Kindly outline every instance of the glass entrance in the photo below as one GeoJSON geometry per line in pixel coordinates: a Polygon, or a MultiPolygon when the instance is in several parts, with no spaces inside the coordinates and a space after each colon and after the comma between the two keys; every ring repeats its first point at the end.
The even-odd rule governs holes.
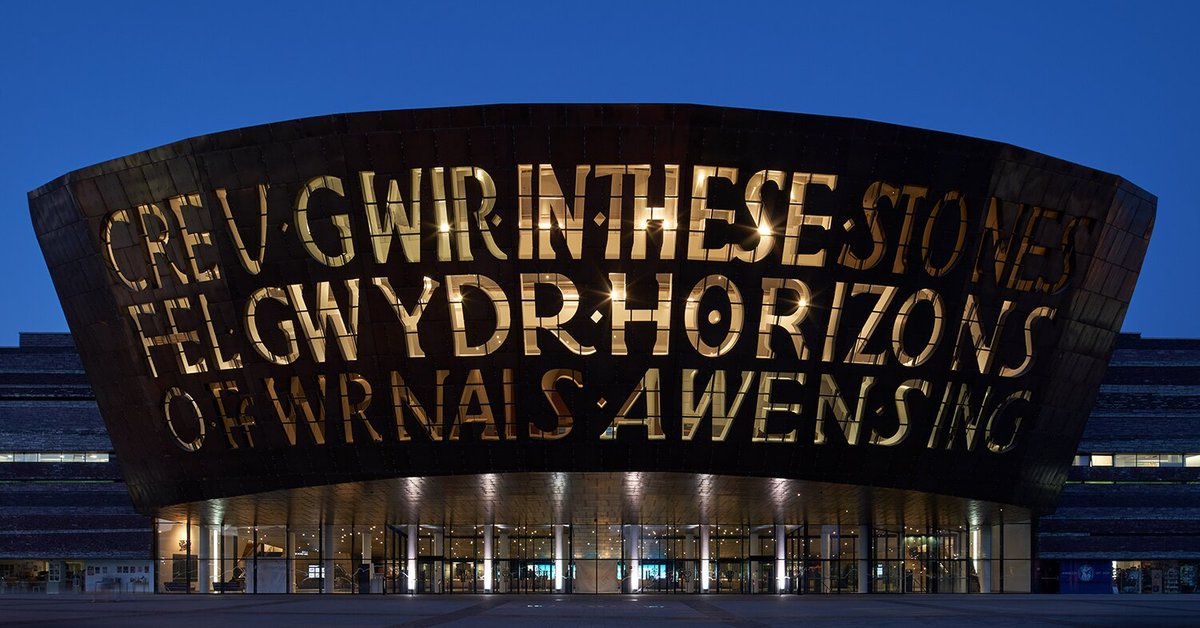
{"type": "Polygon", "coordinates": [[[554,589],[554,562],[550,560],[514,560],[508,562],[512,565],[510,574],[511,592],[518,593],[552,593],[554,589]]]}
{"type": "Polygon", "coordinates": [[[775,593],[775,562],[773,558],[754,557],[750,561],[749,592],[754,594],[765,593],[775,593]]]}
{"type": "Polygon", "coordinates": [[[786,566],[787,572],[785,592],[797,594],[818,591],[820,584],[820,570],[813,568],[815,563],[819,564],[819,557],[812,556],[810,552],[811,540],[807,533],[807,526],[798,526],[788,529],[786,536],[786,566]]]}
{"type": "MultiPolygon", "coordinates": [[[[556,588],[556,577],[562,578],[562,586],[566,586],[567,573],[556,574],[555,535],[553,527],[549,525],[520,525],[516,526],[496,526],[497,555],[499,574],[498,591],[517,593],[553,593],[556,588]]],[[[564,539],[564,551],[569,547],[564,539]]],[[[568,569],[564,559],[563,570],[568,569]]]]}
{"type": "Polygon", "coordinates": [[[455,592],[476,593],[483,592],[483,565],[473,560],[463,560],[453,559],[450,564],[450,578],[447,583],[449,591],[455,592]]]}
{"type": "Polygon", "coordinates": [[[669,566],[669,561],[648,561],[642,560],[639,565],[640,572],[639,577],[641,585],[641,591],[648,593],[670,592],[672,586],[667,575],[673,573],[669,566]]]}
{"type": "Polygon", "coordinates": [[[643,560],[639,563],[641,591],[647,593],[685,593],[694,592],[698,589],[699,560],[643,560]]]}
{"type": "MultiPolygon", "coordinates": [[[[64,574],[61,589],[62,591],[74,593],[83,591],[84,569],[84,564],[81,562],[68,562],[64,564],[64,574]]],[[[130,578],[131,582],[135,579],[130,578]]]]}
{"type": "Polygon", "coordinates": [[[445,587],[445,592],[470,593],[484,593],[484,558],[483,554],[484,538],[484,526],[450,526],[447,530],[445,546],[449,560],[448,576],[445,587]]]}
{"type": "Polygon", "coordinates": [[[444,569],[444,561],[439,558],[419,558],[417,564],[417,593],[442,593],[444,590],[445,576],[444,569]]]}
{"type": "Polygon", "coordinates": [[[408,534],[403,526],[393,525],[387,525],[391,534],[385,551],[384,588],[384,593],[409,593],[408,583],[411,575],[407,573],[408,545],[408,534]]]}

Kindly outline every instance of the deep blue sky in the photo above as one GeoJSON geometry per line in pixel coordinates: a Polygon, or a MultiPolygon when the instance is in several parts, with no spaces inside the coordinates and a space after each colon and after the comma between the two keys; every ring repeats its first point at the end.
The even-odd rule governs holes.
{"type": "Polygon", "coordinates": [[[69,170],[195,135],[284,119],[347,111],[504,102],[688,102],[860,117],[1005,141],[1123,176],[1160,197],[1156,231],[1124,329],[1152,336],[1199,336],[1200,136],[1200,2],[1033,2],[871,3],[643,2],[455,3],[223,2],[4,3],[0,16],[0,327],[0,345],[15,344],[17,332],[67,329],[30,225],[25,192],[69,170]]]}

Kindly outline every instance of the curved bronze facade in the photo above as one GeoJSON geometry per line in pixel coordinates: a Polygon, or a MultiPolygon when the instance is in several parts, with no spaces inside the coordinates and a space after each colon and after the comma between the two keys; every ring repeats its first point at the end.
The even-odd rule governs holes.
{"type": "Polygon", "coordinates": [[[194,138],[70,173],[29,194],[36,231],[136,503],[142,510],[267,491],[404,477],[518,472],[662,472],[779,478],[950,495],[1044,510],[1053,506],[1128,304],[1152,228],[1156,199],[1121,178],[999,143],[860,120],[686,105],[506,105],[336,115],[254,127],[194,138]]]}

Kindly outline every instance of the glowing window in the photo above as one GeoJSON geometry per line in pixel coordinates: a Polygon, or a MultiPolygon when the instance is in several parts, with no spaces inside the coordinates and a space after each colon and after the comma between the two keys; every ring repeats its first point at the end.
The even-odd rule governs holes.
{"type": "Polygon", "coordinates": [[[1137,466],[1137,454],[1115,454],[1113,466],[1118,467],[1133,467],[1137,466]]]}

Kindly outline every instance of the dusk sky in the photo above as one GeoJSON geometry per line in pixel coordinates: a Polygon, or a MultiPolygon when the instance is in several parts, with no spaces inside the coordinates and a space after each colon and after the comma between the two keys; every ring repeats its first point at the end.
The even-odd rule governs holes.
{"type": "Polygon", "coordinates": [[[453,3],[315,2],[5,3],[0,16],[0,286],[0,345],[15,345],[18,331],[66,331],[66,324],[30,224],[26,192],[71,170],[188,137],[262,123],[337,112],[493,103],[546,102],[685,102],[864,118],[1003,141],[1123,176],[1160,198],[1151,248],[1123,329],[1157,337],[1200,337],[1199,197],[1188,187],[1200,180],[1200,2],[929,2],[863,3],[643,2],[453,3]]]}

